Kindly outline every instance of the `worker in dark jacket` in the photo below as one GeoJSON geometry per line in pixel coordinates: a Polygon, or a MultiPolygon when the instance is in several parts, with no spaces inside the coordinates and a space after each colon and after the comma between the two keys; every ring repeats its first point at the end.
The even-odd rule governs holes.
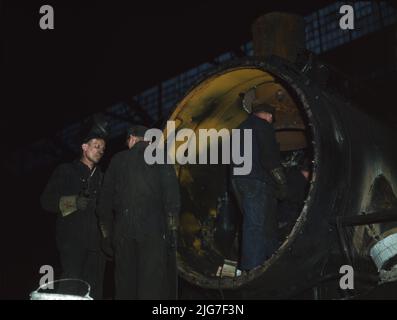
{"type": "Polygon", "coordinates": [[[144,152],[148,144],[143,138],[147,128],[142,126],[134,126],[128,129],[127,140],[128,149],[117,154],[113,157],[106,173],[99,203],[98,213],[104,240],[104,250],[111,254],[114,250],[115,268],[115,299],[169,299],[169,283],[167,265],[167,241],[170,234],[169,230],[175,230],[180,206],[179,186],[173,166],[158,164],[148,165],[144,158],[144,152]]]}
{"type": "MultiPolygon", "coordinates": [[[[279,147],[276,141],[274,129],[272,125],[275,108],[259,100],[255,100],[252,105],[252,112],[245,121],[242,122],[238,128],[242,135],[244,129],[252,129],[252,168],[250,173],[246,175],[233,175],[234,168],[239,166],[232,164],[232,170],[231,177],[232,185],[243,216],[242,240],[241,259],[240,266],[242,270],[250,270],[260,265],[273,254],[276,249],[278,244],[276,210],[277,208],[277,198],[281,199],[286,196],[286,181],[283,169],[280,163],[280,152],[279,147]]],[[[244,140],[241,136],[240,141],[240,150],[246,150],[244,144],[244,140]]]]}
{"type": "MultiPolygon", "coordinates": [[[[91,296],[95,299],[102,299],[102,288],[105,264],[105,258],[100,245],[101,240],[98,221],[95,213],[97,197],[100,191],[103,174],[97,165],[104,153],[105,147],[105,141],[102,136],[94,132],[88,135],[84,140],[81,146],[81,158],[72,162],[59,165],[53,173],[41,197],[41,202],[44,209],[57,214],[56,237],[62,268],[62,279],[78,279],[86,281],[91,287],[91,296]]],[[[60,289],[61,293],[74,294],[81,294],[77,292],[81,286],[76,283],[62,282],[60,289]]]]}

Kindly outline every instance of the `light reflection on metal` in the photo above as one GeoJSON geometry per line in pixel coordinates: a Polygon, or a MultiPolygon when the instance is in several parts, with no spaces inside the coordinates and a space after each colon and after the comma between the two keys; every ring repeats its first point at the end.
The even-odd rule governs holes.
{"type": "Polygon", "coordinates": [[[378,269],[379,272],[385,264],[392,258],[397,255],[397,234],[395,233],[383,239],[378,242],[371,248],[370,253],[370,254],[376,265],[378,269]]]}

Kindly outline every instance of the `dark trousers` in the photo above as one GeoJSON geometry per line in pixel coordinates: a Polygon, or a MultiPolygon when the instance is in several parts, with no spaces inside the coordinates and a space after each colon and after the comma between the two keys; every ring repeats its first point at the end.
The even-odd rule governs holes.
{"type": "Polygon", "coordinates": [[[166,249],[165,240],[160,237],[151,237],[139,241],[135,239],[128,239],[124,238],[115,242],[115,281],[116,299],[125,300],[133,300],[137,299],[150,300],[167,299],[169,296],[167,283],[166,258],[166,249]]]}
{"type": "MultiPolygon", "coordinates": [[[[90,286],[90,296],[95,299],[103,299],[103,281],[106,263],[106,257],[102,252],[100,246],[100,238],[99,229],[96,223],[96,219],[92,212],[87,213],[75,212],[66,217],[58,217],[57,224],[56,240],[61,262],[62,272],[61,279],[79,279],[87,282],[90,286]]],[[[59,287],[59,293],[83,295],[87,292],[87,286],[80,282],[74,281],[61,281],[59,287]]]]}
{"type": "MultiPolygon", "coordinates": [[[[76,244],[64,243],[59,245],[58,246],[62,269],[61,279],[79,279],[87,282],[90,286],[90,296],[95,299],[103,299],[103,280],[106,262],[104,254],[99,250],[90,250],[82,247],[81,244],[76,244]]],[[[85,295],[87,286],[75,281],[66,281],[59,284],[59,292],[66,294],[85,295]]]]}
{"type": "Polygon", "coordinates": [[[236,178],[232,180],[232,185],[241,210],[243,215],[242,241],[241,258],[240,267],[244,270],[250,270],[262,264],[274,253],[278,246],[277,233],[277,224],[276,215],[277,201],[275,197],[273,188],[265,183],[254,179],[236,178]]]}

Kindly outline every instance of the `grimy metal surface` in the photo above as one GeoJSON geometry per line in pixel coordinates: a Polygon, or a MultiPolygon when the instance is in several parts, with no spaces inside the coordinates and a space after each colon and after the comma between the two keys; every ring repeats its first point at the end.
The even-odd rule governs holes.
{"type": "MultiPolygon", "coordinates": [[[[261,267],[239,277],[217,277],[216,272],[225,259],[238,259],[238,252],[232,248],[230,252],[220,249],[223,235],[219,235],[220,200],[228,192],[227,165],[180,165],[177,169],[182,191],[183,203],[179,233],[178,266],[181,277],[190,283],[201,288],[244,292],[244,298],[277,298],[290,297],[292,293],[331,274],[339,274],[339,265],[327,267],[327,261],[336,253],[342,265],[353,261],[355,267],[368,260],[368,250],[377,239],[394,232],[395,223],[387,223],[353,227],[350,238],[344,241],[345,248],[341,250],[338,232],[333,222],[336,217],[351,216],[396,208],[395,195],[397,191],[397,157],[393,132],[358,110],[342,97],[332,93],[332,89],[321,86],[305,72],[291,63],[280,58],[273,57],[263,61],[248,59],[237,61],[213,71],[197,83],[177,105],[169,120],[177,121],[177,129],[186,128],[197,130],[201,128],[229,129],[236,128],[247,115],[242,106],[242,93],[255,92],[256,97],[263,97],[276,106],[276,127],[281,150],[286,152],[298,149],[311,150],[313,163],[311,183],[305,204],[293,228],[275,254],[261,267]]],[[[232,235],[236,234],[240,220],[233,214],[228,217],[232,235]]],[[[224,234],[225,240],[230,243],[237,240],[224,234]]],[[[230,200],[229,212],[237,209],[230,200]]]]}
{"type": "Polygon", "coordinates": [[[292,62],[295,62],[299,53],[305,46],[305,22],[302,16],[281,12],[270,12],[259,17],[252,23],[253,48],[256,57],[268,57],[272,55],[278,56],[292,62]]]}

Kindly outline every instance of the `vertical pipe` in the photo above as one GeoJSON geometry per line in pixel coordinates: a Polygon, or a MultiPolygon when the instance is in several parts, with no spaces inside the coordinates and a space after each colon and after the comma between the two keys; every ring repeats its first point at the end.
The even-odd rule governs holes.
{"type": "Polygon", "coordinates": [[[255,20],[252,27],[254,54],[259,57],[265,58],[271,55],[275,55],[288,60],[291,62],[295,62],[298,54],[305,46],[305,23],[303,17],[297,15],[279,12],[273,12],[261,16],[255,20]]]}

